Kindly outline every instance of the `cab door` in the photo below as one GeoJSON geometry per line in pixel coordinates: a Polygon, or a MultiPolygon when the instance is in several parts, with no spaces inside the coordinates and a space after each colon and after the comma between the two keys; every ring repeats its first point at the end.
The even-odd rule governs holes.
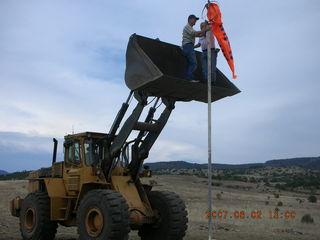
{"type": "Polygon", "coordinates": [[[77,196],[80,190],[80,178],[82,163],[82,152],[81,145],[80,141],[76,140],[74,141],[66,142],[65,145],[65,162],[64,179],[66,182],[66,186],[67,194],[70,196],[77,196]]]}

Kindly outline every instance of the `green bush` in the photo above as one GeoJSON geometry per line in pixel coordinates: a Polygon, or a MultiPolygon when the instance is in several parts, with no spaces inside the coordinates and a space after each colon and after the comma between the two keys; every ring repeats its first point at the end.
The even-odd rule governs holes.
{"type": "Polygon", "coordinates": [[[153,180],[149,180],[149,184],[152,185],[156,185],[157,183],[157,181],[153,180]]]}
{"type": "Polygon", "coordinates": [[[280,200],[280,202],[278,202],[277,206],[283,206],[283,204],[280,200]]]}
{"type": "Polygon", "coordinates": [[[223,184],[220,182],[212,182],[212,186],[221,186],[223,184]]]}
{"type": "Polygon", "coordinates": [[[219,193],[217,193],[216,196],[218,200],[221,200],[222,199],[222,195],[219,193]]]}
{"type": "Polygon", "coordinates": [[[310,224],[314,223],[314,219],[312,218],[310,214],[306,214],[301,218],[301,222],[303,223],[310,224]]]}
{"type": "Polygon", "coordinates": [[[313,195],[311,195],[308,197],[308,201],[312,203],[316,203],[317,201],[317,197],[313,195]]]}
{"type": "Polygon", "coordinates": [[[277,198],[281,197],[280,196],[278,193],[274,193],[274,197],[277,198]]]}

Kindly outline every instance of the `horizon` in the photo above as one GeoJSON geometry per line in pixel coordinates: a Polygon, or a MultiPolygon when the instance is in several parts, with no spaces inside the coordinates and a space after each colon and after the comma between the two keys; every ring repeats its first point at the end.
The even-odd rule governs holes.
{"type": "MultiPolygon", "coordinates": [[[[316,156],[318,157],[299,157],[284,159],[275,159],[267,160],[263,162],[259,162],[243,163],[238,164],[228,163],[217,163],[213,162],[212,165],[216,164],[217,165],[230,165],[232,166],[237,165],[241,165],[260,164],[264,164],[271,161],[277,161],[288,160],[301,159],[308,158],[312,159],[314,158],[320,160],[320,156],[316,156]]],[[[207,163],[195,162],[191,162],[188,160],[178,160],[174,161],[167,161],[149,162],[145,162],[144,164],[164,163],[183,162],[189,163],[192,164],[196,164],[200,165],[209,164],[207,163]]],[[[18,172],[22,172],[35,171],[41,168],[44,168],[49,167],[51,166],[47,166],[45,167],[41,167],[37,169],[31,169],[27,170],[27,169],[16,171],[8,171],[5,169],[0,169],[0,171],[4,171],[10,174],[18,172]]]]}

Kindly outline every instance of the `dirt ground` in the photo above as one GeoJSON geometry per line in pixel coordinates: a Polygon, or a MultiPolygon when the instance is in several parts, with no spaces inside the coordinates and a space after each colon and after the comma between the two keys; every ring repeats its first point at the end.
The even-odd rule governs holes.
{"type": "MultiPolygon", "coordinates": [[[[320,240],[320,203],[310,203],[305,199],[309,196],[290,192],[281,192],[279,198],[275,198],[273,191],[263,192],[261,188],[256,188],[256,184],[236,182],[222,182],[222,186],[214,187],[213,198],[214,210],[221,211],[223,215],[222,219],[213,219],[214,225],[214,238],[218,240],[247,240],[251,239],[268,240],[320,240]],[[279,219],[269,218],[269,210],[273,211],[281,200],[284,206],[278,206],[279,210],[279,219]],[[301,217],[306,214],[311,214],[314,220],[314,224],[305,224],[301,223],[301,217]],[[296,214],[295,218],[286,220],[284,216],[287,210],[290,214],[293,210],[296,214]],[[245,214],[244,219],[236,218],[241,215],[242,210],[245,214]],[[260,219],[254,218],[259,211],[260,219]],[[299,199],[305,200],[300,204],[299,199]]],[[[175,191],[183,198],[187,206],[189,222],[187,234],[184,240],[193,240],[208,239],[207,221],[207,187],[205,179],[192,176],[171,176],[155,176],[153,179],[164,186],[158,186],[154,189],[175,191]]],[[[27,181],[0,181],[0,240],[6,240],[21,239],[20,235],[18,218],[12,217],[9,212],[9,200],[17,196],[24,197],[27,193],[27,181]]],[[[68,228],[59,226],[56,239],[63,240],[73,240],[78,238],[76,228],[68,228]]],[[[130,232],[130,240],[138,240],[137,232],[130,232]]]]}

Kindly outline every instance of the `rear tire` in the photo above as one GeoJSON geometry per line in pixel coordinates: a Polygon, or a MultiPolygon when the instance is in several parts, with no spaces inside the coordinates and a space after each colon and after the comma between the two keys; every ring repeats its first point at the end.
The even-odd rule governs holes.
{"type": "Polygon", "coordinates": [[[146,224],[142,226],[139,230],[139,235],[142,240],[182,240],[185,235],[187,228],[187,213],[185,205],[182,199],[175,193],[167,191],[151,191],[149,194],[149,200],[153,209],[160,215],[160,219],[157,223],[153,224],[146,224]]]}
{"type": "Polygon", "coordinates": [[[80,240],[127,240],[129,231],[130,231],[128,206],[125,199],[117,192],[112,190],[93,190],[86,194],[81,201],[78,211],[77,220],[78,231],[80,240]]]}
{"type": "Polygon", "coordinates": [[[23,200],[20,212],[20,227],[21,235],[24,240],[51,240],[55,238],[56,231],[58,226],[56,222],[50,220],[50,200],[47,193],[41,192],[35,192],[27,195],[27,197],[23,200]]]}

